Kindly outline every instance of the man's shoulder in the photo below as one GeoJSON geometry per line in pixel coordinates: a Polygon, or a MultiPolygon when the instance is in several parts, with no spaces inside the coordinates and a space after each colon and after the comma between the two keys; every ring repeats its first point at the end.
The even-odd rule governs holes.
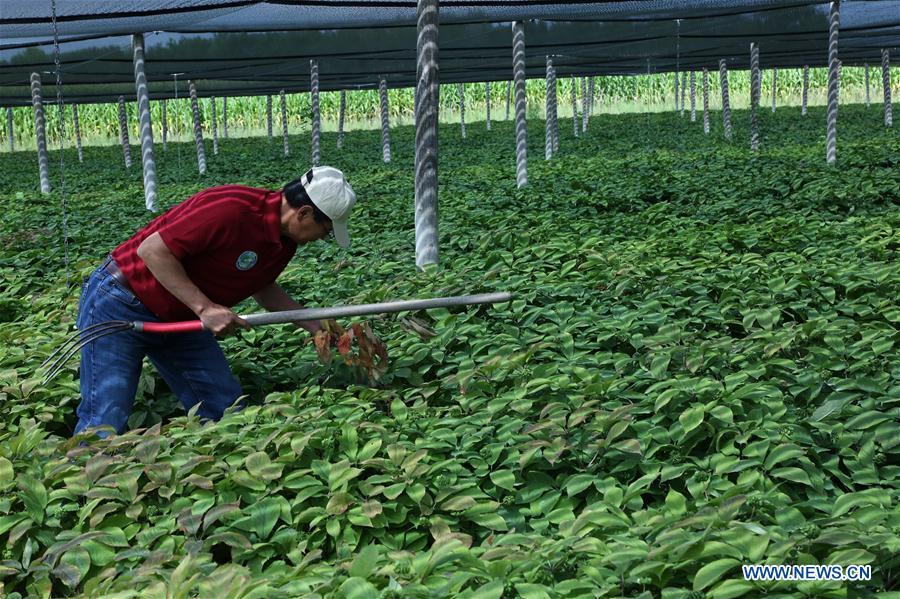
{"type": "Polygon", "coordinates": [[[201,210],[205,212],[211,210],[223,215],[233,215],[237,213],[250,215],[263,213],[267,199],[275,192],[271,190],[240,185],[224,185],[205,189],[190,197],[185,203],[185,208],[189,211],[201,210]]]}
{"type": "Polygon", "coordinates": [[[202,197],[207,200],[214,199],[232,199],[236,201],[257,202],[263,201],[267,197],[274,192],[272,190],[241,185],[231,184],[206,188],[193,197],[202,197]]]}

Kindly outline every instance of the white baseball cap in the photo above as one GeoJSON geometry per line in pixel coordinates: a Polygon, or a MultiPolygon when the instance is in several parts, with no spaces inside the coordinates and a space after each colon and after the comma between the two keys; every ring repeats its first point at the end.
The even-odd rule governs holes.
{"type": "Polygon", "coordinates": [[[333,234],[338,244],[343,247],[348,247],[350,243],[348,228],[348,219],[351,211],[356,201],[355,193],[340,170],[327,166],[321,166],[310,169],[302,178],[304,188],[313,204],[322,212],[331,219],[333,226],[333,234]]]}

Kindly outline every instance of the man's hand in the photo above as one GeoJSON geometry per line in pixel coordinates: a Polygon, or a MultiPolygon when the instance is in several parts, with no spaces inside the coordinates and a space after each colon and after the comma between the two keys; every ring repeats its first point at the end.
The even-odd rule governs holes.
{"type": "Polygon", "coordinates": [[[198,312],[198,315],[205,328],[217,336],[229,333],[238,327],[242,328],[249,329],[250,325],[227,307],[217,304],[211,304],[198,312]]]}
{"type": "Polygon", "coordinates": [[[315,335],[320,330],[327,329],[331,331],[337,330],[335,328],[336,322],[332,319],[325,321],[310,321],[298,322],[297,325],[308,331],[311,335],[315,335]]]}

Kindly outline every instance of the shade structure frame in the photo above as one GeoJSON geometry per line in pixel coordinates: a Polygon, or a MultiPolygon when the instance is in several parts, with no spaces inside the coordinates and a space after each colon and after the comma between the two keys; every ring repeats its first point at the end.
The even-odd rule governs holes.
{"type": "Polygon", "coordinates": [[[677,114],[680,110],[680,94],[679,71],[676,69],[673,73],[673,81],[674,105],[674,109],[677,114]]]}
{"type": "Polygon", "coordinates": [[[76,148],[79,163],[84,163],[84,157],[82,140],[80,122],[78,108],[78,104],[72,104],[73,123],[74,133],[75,134],[76,148]]]}
{"type": "Polygon", "coordinates": [[[273,140],[273,107],[272,94],[266,94],[266,119],[267,139],[270,144],[273,140]]]}
{"type": "Polygon", "coordinates": [[[545,57],[546,64],[545,87],[545,141],[544,145],[545,147],[544,154],[545,160],[551,160],[553,156],[552,108],[551,107],[551,100],[552,94],[551,90],[552,72],[552,59],[549,55],[545,57]]]}
{"type": "Polygon", "coordinates": [[[586,133],[588,128],[589,116],[589,105],[588,88],[587,77],[583,76],[581,78],[582,104],[582,133],[586,133]]]}
{"type": "Polygon", "coordinates": [[[222,97],[222,119],[223,139],[229,139],[228,120],[228,96],[226,95],[222,97]]]}
{"type": "Polygon", "coordinates": [[[13,111],[12,107],[7,107],[6,110],[7,130],[7,134],[9,147],[9,152],[12,153],[15,151],[15,144],[13,115],[13,111]]]}
{"type": "Polygon", "coordinates": [[[345,118],[347,102],[345,89],[341,89],[339,92],[339,106],[338,129],[336,143],[336,147],[340,150],[343,146],[345,133],[344,129],[345,125],[345,118]]]}
{"type": "Polygon", "coordinates": [[[219,152],[218,120],[216,101],[216,96],[210,96],[209,102],[211,111],[211,117],[210,121],[213,146],[213,153],[216,157],[219,152]]]}
{"type": "Polygon", "coordinates": [[[579,125],[578,102],[577,94],[578,78],[573,76],[570,80],[570,94],[572,110],[573,130],[573,136],[578,139],[579,136],[579,125]]]}
{"type": "Polygon", "coordinates": [[[167,108],[167,100],[165,99],[160,100],[161,104],[161,130],[162,142],[163,150],[166,151],[167,149],[168,125],[167,108]]]}
{"type": "Polygon", "coordinates": [[[892,115],[891,79],[890,72],[890,53],[888,49],[881,49],[881,56],[882,78],[884,113],[884,126],[888,128],[892,127],[893,120],[892,115]]]}
{"type": "Polygon", "coordinates": [[[599,86],[598,85],[597,77],[593,76],[588,78],[588,111],[589,117],[593,116],[594,112],[595,102],[595,95],[600,96],[596,92],[599,86]]]}
{"type": "Polygon", "coordinates": [[[310,87],[311,117],[311,165],[314,167],[319,166],[321,159],[320,146],[321,128],[320,109],[319,86],[319,76],[318,61],[314,59],[310,59],[310,87]]]}
{"type": "Polygon", "coordinates": [[[157,208],[158,192],[157,175],[150,109],[150,101],[145,71],[144,34],[132,34],[132,42],[136,95],[138,107],[139,129],[141,148],[141,157],[145,202],[145,206],[148,211],[155,212],[157,208]]]}
{"type": "Polygon", "coordinates": [[[51,190],[49,171],[49,160],[47,152],[45,116],[43,105],[42,90],[42,84],[40,74],[35,72],[31,74],[30,82],[37,148],[40,188],[42,194],[49,194],[51,190]]]}
{"type": "Polygon", "coordinates": [[[806,116],[808,113],[808,101],[809,79],[809,65],[804,65],[802,75],[801,107],[801,116],[806,116]]]}
{"type": "Polygon", "coordinates": [[[512,23],[512,30],[513,42],[512,46],[513,56],[513,69],[515,92],[516,170],[516,182],[517,188],[524,188],[528,183],[527,156],[526,96],[525,89],[525,38],[524,23],[516,21],[512,23]]]}
{"type": "Polygon", "coordinates": [[[751,78],[750,91],[750,149],[756,152],[759,148],[759,108],[761,84],[759,44],[751,41],[750,48],[751,78]]]}
{"type": "Polygon", "coordinates": [[[467,135],[466,129],[465,110],[465,88],[463,83],[457,83],[459,115],[460,117],[460,131],[462,139],[466,139],[467,135]]]}
{"type": "Polygon", "coordinates": [[[491,82],[486,80],[485,85],[485,106],[486,110],[485,127],[487,131],[491,131],[491,82]]]}
{"type": "Polygon", "coordinates": [[[771,106],[772,114],[776,112],[777,85],[777,77],[778,71],[777,67],[773,67],[772,72],[772,79],[771,102],[771,106]]]}
{"type": "Polygon", "coordinates": [[[690,122],[696,122],[696,70],[691,70],[689,75],[690,95],[690,122]]]}
{"type": "Polygon", "coordinates": [[[290,154],[289,137],[289,132],[287,110],[286,93],[283,88],[279,93],[280,109],[282,126],[283,156],[287,158],[290,154]]]}
{"type": "Polygon", "coordinates": [[[439,0],[417,0],[417,38],[416,47],[417,63],[415,115],[414,197],[415,259],[416,266],[421,269],[439,263],[438,210],[438,134],[440,77],[439,56],[439,0]]]}
{"type": "Polygon", "coordinates": [[[128,126],[126,105],[124,96],[119,96],[118,103],[119,133],[119,138],[123,153],[124,158],[124,162],[126,169],[130,169],[132,162],[128,126]]]}
{"type": "Polygon", "coordinates": [[[727,62],[725,59],[719,59],[720,92],[722,107],[723,129],[724,136],[727,141],[731,141],[733,134],[731,118],[729,84],[727,62]]]}
{"type": "Polygon", "coordinates": [[[708,68],[704,67],[702,70],[702,91],[703,97],[702,101],[703,109],[703,127],[705,135],[709,135],[710,131],[709,99],[709,73],[708,68]]]}
{"type": "Polygon", "coordinates": [[[382,159],[384,163],[390,163],[392,158],[391,149],[389,104],[387,80],[384,76],[379,79],[379,93],[380,109],[381,125],[382,159]]]}
{"type": "Polygon", "coordinates": [[[506,92],[505,115],[505,120],[508,121],[510,120],[510,113],[512,93],[512,87],[513,83],[512,79],[506,81],[506,92]]]}
{"type": "Polygon", "coordinates": [[[869,64],[865,62],[864,67],[864,74],[865,96],[865,103],[866,109],[870,107],[871,100],[870,89],[870,75],[869,64]]]}
{"type": "Polygon", "coordinates": [[[192,115],[193,125],[193,129],[199,174],[205,175],[207,171],[207,165],[204,140],[200,116],[198,96],[195,83],[189,79],[189,93],[192,115]]]}
{"type": "MultiPolygon", "coordinates": [[[[411,32],[414,22],[409,1],[389,11],[348,0],[306,3],[286,2],[241,2],[230,8],[209,0],[146,0],[127,12],[111,10],[116,3],[59,0],[64,16],[60,26],[68,101],[89,103],[109,94],[113,102],[123,92],[106,84],[123,85],[122,67],[93,68],[104,61],[81,51],[90,39],[116,41],[136,31],[145,31],[157,73],[147,66],[148,79],[158,81],[158,73],[180,70],[200,87],[201,96],[228,95],[275,93],[284,86],[289,94],[306,92],[308,83],[299,74],[305,61],[315,57],[330,76],[322,76],[320,92],[369,83],[383,71],[393,86],[408,87],[413,80],[411,43],[395,43],[411,32]],[[380,32],[382,36],[372,42],[350,43],[355,31],[380,32]],[[261,40],[271,34],[302,43],[265,45],[261,40]],[[239,41],[251,41],[247,46],[234,45],[235,51],[211,51],[239,41]],[[319,36],[333,36],[333,43],[322,45],[319,36]],[[387,71],[377,66],[382,59],[393,67],[387,71]],[[156,52],[171,45],[168,55],[156,52]],[[334,63],[346,65],[331,71],[334,63]],[[76,91],[71,84],[86,86],[76,91]]],[[[766,45],[766,67],[795,67],[808,57],[814,67],[823,67],[824,54],[820,50],[827,39],[826,2],[807,0],[685,0],[677,2],[652,0],[647,2],[547,3],[459,3],[449,8],[453,16],[445,23],[461,41],[450,45],[446,83],[483,81],[500,74],[503,43],[497,24],[518,20],[526,23],[526,32],[541,51],[529,53],[528,76],[534,79],[537,55],[569,56],[554,63],[562,77],[575,73],[586,76],[632,74],[645,57],[650,57],[654,72],[697,70],[719,55],[730,57],[729,67],[744,70],[743,40],[756,39],[766,45]],[[490,66],[467,70],[461,60],[477,56],[490,66]]],[[[48,11],[41,3],[7,1],[0,22],[6,47],[18,49],[48,47],[50,39],[48,11]]],[[[847,66],[870,60],[877,47],[897,48],[898,38],[896,19],[874,14],[866,7],[857,8],[854,54],[843,54],[847,66]]],[[[897,9],[897,0],[855,2],[848,5],[889,5],[882,13],[897,9]]],[[[49,59],[41,58],[36,62],[49,72],[49,59]]],[[[0,105],[13,98],[0,92],[0,105]]],[[[153,99],[164,97],[151,88],[153,99]]],[[[24,93],[14,92],[20,102],[24,93]]]]}
{"type": "Polygon", "coordinates": [[[556,71],[555,67],[551,65],[550,76],[550,97],[551,119],[551,138],[553,153],[555,155],[559,153],[559,139],[558,116],[558,91],[556,71]]]}
{"type": "Polygon", "coordinates": [[[839,73],[840,67],[838,53],[839,32],[840,24],[840,0],[834,0],[830,3],[829,20],[829,32],[828,55],[829,66],[828,73],[828,90],[826,128],[826,163],[833,166],[836,162],[837,156],[837,125],[839,101],[839,73]]]}

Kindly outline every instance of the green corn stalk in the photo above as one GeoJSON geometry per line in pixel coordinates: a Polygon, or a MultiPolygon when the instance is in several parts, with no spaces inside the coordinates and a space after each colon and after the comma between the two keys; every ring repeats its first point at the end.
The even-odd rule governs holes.
{"type": "MultiPolygon", "coordinates": [[[[624,112],[669,110],[671,93],[671,74],[654,73],[631,76],[604,76],[599,78],[595,112],[624,112]]],[[[111,144],[118,139],[117,106],[111,103],[78,105],[84,143],[111,144]]],[[[258,131],[265,126],[265,96],[237,96],[229,98],[229,129],[236,131],[258,131]]],[[[346,118],[350,128],[371,127],[379,117],[378,89],[348,89],[346,118]]],[[[168,101],[167,112],[169,137],[174,140],[190,138],[192,131],[192,115],[185,91],[184,97],[168,101]]],[[[288,124],[293,134],[310,128],[311,101],[308,93],[289,93],[287,97],[288,124]]],[[[33,111],[29,105],[12,109],[16,149],[34,149],[33,111]]],[[[392,123],[413,121],[413,90],[409,88],[389,89],[390,116],[392,123]]],[[[778,104],[797,103],[802,83],[802,69],[781,69],[779,73],[778,104]]],[[[864,74],[861,66],[842,69],[841,96],[844,101],[860,101],[864,96],[864,74]]],[[[525,82],[529,119],[544,118],[545,84],[540,78],[525,82]]],[[[733,108],[746,108],[749,95],[749,72],[731,71],[729,77],[733,108]]],[[[320,93],[320,107],[324,126],[329,129],[334,127],[338,117],[339,101],[338,91],[320,93]]],[[[810,69],[810,104],[824,104],[827,87],[827,69],[810,69]]],[[[49,149],[59,148],[58,113],[54,95],[45,98],[49,149]]],[[[467,108],[474,115],[484,113],[485,87],[483,83],[466,83],[465,90],[467,108]]],[[[458,118],[458,97],[455,89],[445,87],[440,94],[440,111],[450,119],[458,118]]],[[[126,104],[131,139],[139,139],[137,109],[134,101],[126,104]]],[[[71,116],[71,108],[67,106],[64,121],[66,145],[74,145],[74,131],[71,116]]],[[[160,135],[161,103],[151,99],[151,115],[156,136],[160,135]]],[[[208,133],[212,114],[209,99],[200,102],[203,129],[208,133]]],[[[559,77],[558,92],[560,98],[569,98],[571,79],[562,72],[559,77]]],[[[719,87],[713,84],[710,89],[710,107],[715,110],[720,106],[719,87]]],[[[771,89],[771,68],[762,72],[762,94],[771,89]]],[[[5,127],[0,127],[0,150],[9,151],[5,127]]],[[[561,102],[561,115],[566,113],[568,102],[561,102]]],[[[895,86],[900,86],[900,78],[894,78],[895,86]]],[[[576,86],[576,95],[580,98],[580,88],[576,86]]],[[[218,112],[221,119],[221,105],[218,112]]]]}

